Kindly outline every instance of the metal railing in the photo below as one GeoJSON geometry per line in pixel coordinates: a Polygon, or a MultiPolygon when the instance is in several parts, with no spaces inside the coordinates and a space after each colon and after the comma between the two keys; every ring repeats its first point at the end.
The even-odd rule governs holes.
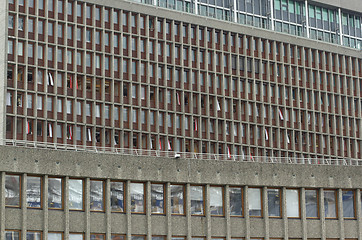
{"type": "Polygon", "coordinates": [[[181,152],[156,150],[138,149],[123,148],[107,147],[93,146],[77,145],[54,143],[20,140],[6,139],[2,141],[3,145],[20,147],[44,149],[76,151],[99,153],[115,154],[135,156],[148,156],[155,157],[178,158],[192,159],[224,161],[247,162],[271,163],[294,164],[317,165],[331,165],[354,166],[362,166],[362,159],[340,158],[331,159],[315,158],[305,158],[283,157],[255,156],[243,155],[221,154],[203,153],[181,152]]]}

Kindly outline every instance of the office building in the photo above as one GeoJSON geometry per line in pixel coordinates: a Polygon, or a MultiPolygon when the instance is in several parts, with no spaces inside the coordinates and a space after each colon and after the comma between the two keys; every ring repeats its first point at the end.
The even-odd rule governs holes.
{"type": "Polygon", "coordinates": [[[362,149],[362,5],[356,0],[343,1],[243,0],[228,1],[148,0],[144,2],[113,0],[6,0],[0,2],[0,20],[6,24],[1,33],[0,56],[3,73],[0,77],[1,96],[0,127],[0,150],[0,239],[13,240],[91,240],[251,240],[288,239],[292,240],[341,239],[362,239],[361,153],[362,149]]]}

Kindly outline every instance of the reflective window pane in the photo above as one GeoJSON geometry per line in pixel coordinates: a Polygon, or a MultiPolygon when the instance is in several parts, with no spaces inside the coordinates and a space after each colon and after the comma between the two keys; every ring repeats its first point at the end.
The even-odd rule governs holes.
{"type": "Polygon", "coordinates": [[[17,231],[5,231],[5,240],[19,240],[20,236],[20,233],[17,231]]]}
{"type": "Polygon", "coordinates": [[[61,233],[53,233],[49,232],[48,235],[48,240],[62,240],[63,238],[63,234],[61,233]]]}
{"type": "Polygon", "coordinates": [[[83,210],[83,181],[81,180],[73,179],[69,179],[69,209],[74,210],[83,210]]]}
{"type": "Polygon", "coordinates": [[[306,213],[306,217],[309,218],[315,218],[319,217],[318,210],[318,194],[317,190],[305,190],[305,195],[306,213]]]}
{"type": "Polygon", "coordinates": [[[69,236],[69,240],[82,240],[84,239],[84,235],[79,233],[70,233],[69,236]]]}
{"type": "Polygon", "coordinates": [[[6,175],[5,178],[5,205],[8,206],[20,206],[20,176],[12,175],[6,175]]]}
{"type": "Polygon", "coordinates": [[[262,207],[261,193],[261,189],[259,188],[248,188],[248,193],[249,211],[249,216],[254,217],[258,217],[262,216],[262,212],[261,205],[262,207]]]}
{"type": "Polygon", "coordinates": [[[213,215],[222,215],[224,214],[223,205],[223,188],[221,187],[210,187],[210,214],[213,215]]]}
{"type": "Polygon", "coordinates": [[[152,236],[152,240],[165,240],[165,237],[163,236],[152,236]]]}
{"type": "Polygon", "coordinates": [[[287,217],[296,218],[300,217],[299,212],[299,191],[295,189],[289,189],[287,190],[286,191],[286,205],[287,217]]]}
{"type": "Polygon", "coordinates": [[[355,192],[351,190],[342,191],[343,210],[343,217],[346,218],[355,218],[354,201],[354,194],[355,192]]]}
{"type": "Polygon", "coordinates": [[[93,240],[104,240],[105,239],[105,235],[103,234],[97,234],[91,233],[90,235],[90,239],[93,240]]]}
{"type": "Polygon", "coordinates": [[[111,236],[111,240],[124,240],[125,238],[125,236],[124,235],[116,234],[112,234],[111,236]]]}
{"type": "Polygon", "coordinates": [[[102,211],[104,207],[103,198],[103,181],[90,180],[90,210],[98,211],[102,211]]]}
{"type": "Polygon", "coordinates": [[[27,207],[34,208],[40,208],[41,206],[41,178],[39,177],[34,177],[28,176],[27,178],[27,182],[26,197],[27,207]]]}
{"type": "Polygon", "coordinates": [[[27,231],[26,236],[26,240],[40,240],[42,239],[42,235],[41,232],[33,232],[27,231]]]}
{"type": "Polygon", "coordinates": [[[184,186],[180,185],[170,185],[171,197],[171,213],[174,214],[184,214],[184,186]]]}
{"type": "Polygon", "coordinates": [[[204,196],[204,188],[201,186],[191,186],[190,189],[191,208],[191,214],[198,215],[203,215],[204,213],[204,204],[203,200],[204,196]]]}
{"type": "Polygon", "coordinates": [[[328,218],[336,218],[337,216],[336,208],[337,204],[336,199],[336,191],[334,190],[324,190],[324,201],[325,217],[328,218]]]}
{"type": "Polygon", "coordinates": [[[164,185],[162,184],[151,184],[151,212],[154,213],[164,213],[164,185]]]}
{"type": "Polygon", "coordinates": [[[268,213],[269,217],[280,217],[281,215],[280,200],[281,198],[280,189],[267,189],[268,199],[268,213]]]}
{"type": "Polygon", "coordinates": [[[117,211],[124,212],[124,183],[122,182],[111,182],[111,207],[112,211],[117,211]]]}
{"type": "Polygon", "coordinates": [[[144,203],[144,184],[142,183],[130,183],[131,207],[131,212],[138,213],[143,213],[145,212],[144,203]]]}
{"type": "Polygon", "coordinates": [[[145,240],[145,236],[131,236],[131,240],[145,240]]]}
{"type": "Polygon", "coordinates": [[[61,209],[62,207],[62,194],[63,188],[62,183],[62,179],[58,178],[49,178],[48,181],[48,207],[51,208],[61,209]]]}
{"type": "Polygon", "coordinates": [[[234,187],[230,187],[229,189],[230,207],[230,215],[233,216],[242,216],[243,212],[242,211],[242,189],[240,188],[234,187]]]}

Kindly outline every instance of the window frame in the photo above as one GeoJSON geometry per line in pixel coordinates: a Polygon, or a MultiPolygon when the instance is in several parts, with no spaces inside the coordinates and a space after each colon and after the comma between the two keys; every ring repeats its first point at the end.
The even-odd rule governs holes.
{"type": "Polygon", "coordinates": [[[180,184],[172,184],[172,182],[169,186],[170,190],[170,201],[172,196],[171,191],[171,186],[182,186],[182,205],[183,207],[182,212],[184,213],[173,213],[172,211],[173,207],[172,202],[171,200],[171,210],[170,208],[171,215],[177,215],[181,216],[186,214],[185,203],[186,197],[185,199],[186,189],[186,185],[180,184]]]}
{"type": "Polygon", "coordinates": [[[264,214],[263,215],[264,210],[263,203],[263,189],[260,187],[248,187],[248,192],[250,188],[251,189],[259,189],[260,191],[260,197],[261,207],[261,211],[260,209],[261,213],[260,216],[253,216],[255,215],[251,216],[250,213],[250,202],[249,191],[248,194],[248,210],[249,218],[263,218],[264,214]]]}
{"type": "Polygon", "coordinates": [[[228,191],[229,197],[229,204],[228,208],[230,209],[230,188],[239,188],[241,191],[241,200],[240,198],[241,204],[241,215],[232,215],[230,210],[230,217],[244,217],[245,211],[244,193],[245,190],[244,187],[238,186],[229,186],[229,193],[228,191]]]}
{"type": "MultiPolygon", "coordinates": [[[[68,181],[68,190],[67,188],[68,192],[68,197],[67,202],[68,200],[68,205],[70,205],[70,201],[69,196],[70,198],[70,191],[69,193],[70,187],[70,183],[69,185],[70,180],[78,180],[82,181],[82,208],[80,209],[73,209],[69,207],[69,211],[84,211],[85,209],[85,179],[75,178],[69,178],[68,181]]],[[[84,235],[83,238],[84,240],[84,235]]]]}
{"type": "Polygon", "coordinates": [[[48,205],[48,209],[55,210],[63,210],[64,208],[64,203],[65,197],[64,199],[65,195],[64,193],[65,191],[65,179],[60,177],[53,176],[49,176],[48,179],[48,186],[47,193],[48,205]],[[49,179],[60,179],[61,181],[61,207],[59,208],[49,207],[49,179]]]}
{"type": "Polygon", "coordinates": [[[205,206],[205,185],[190,185],[190,194],[189,198],[190,204],[190,215],[193,216],[205,216],[205,209],[206,211],[205,206]],[[202,212],[203,213],[199,214],[192,213],[192,206],[191,189],[193,187],[201,187],[202,189],[202,212]]]}
{"type": "Polygon", "coordinates": [[[356,209],[357,211],[356,200],[356,190],[354,189],[341,189],[342,207],[341,205],[343,212],[343,219],[347,220],[352,219],[356,219],[357,215],[356,209]],[[350,190],[353,194],[353,212],[354,216],[352,217],[345,217],[344,200],[343,201],[344,192],[350,192],[350,190]]]}
{"type": "Polygon", "coordinates": [[[268,207],[268,217],[271,218],[282,218],[283,210],[282,204],[283,200],[283,192],[281,188],[267,188],[267,201],[269,202],[268,194],[268,190],[271,189],[278,190],[279,194],[279,216],[270,216],[269,211],[269,204],[268,207]]]}
{"type": "Polygon", "coordinates": [[[210,216],[215,217],[221,217],[225,216],[225,188],[224,186],[216,185],[210,185],[209,188],[210,201],[209,205],[210,211],[210,216]],[[222,204],[221,202],[222,206],[222,212],[221,216],[220,214],[212,214],[211,207],[211,188],[221,188],[221,194],[222,204]]]}
{"type": "Polygon", "coordinates": [[[339,218],[339,214],[338,207],[339,206],[338,201],[338,191],[335,189],[323,189],[323,198],[324,210],[324,214],[323,212],[325,219],[329,220],[327,219],[337,219],[339,218]],[[325,192],[327,191],[332,191],[334,192],[335,206],[335,212],[336,216],[334,217],[327,217],[325,216],[326,212],[325,201],[325,192]]]}
{"type": "Polygon", "coordinates": [[[286,210],[286,215],[288,219],[300,219],[301,217],[301,193],[300,189],[296,188],[286,188],[285,191],[286,204],[285,208],[286,206],[285,212],[286,210]],[[287,191],[290,190],[296,190],[298,193],[298,217],[290,217],[288,216],[288,212],[287,195],[287,191]]]}
{"type": "MultiPolygon", "coordinates": [[[[111,212],[120,213],[125,213],[126,211],[126,207],[127,203],[126,205],[127,195],[126,186],[126,182],[122,181],[112,180],[110,182],[110,193],[112,193],[111,188],[112,190],[112,182],[121,183],[122,183],[123,187],[123,210],[120,211],[114,210],[113,211],[112,204],[110,204],[111,212]]],[[[112,198],[112,195],[111,196],[112,198]]]]}
{"type": "Polygon", "coordinates": [[[146,183],[144,182],[140,182],[134,181],[136,182],[131,182],[129,183],[130,201],[131,201],[130,204],[131,209],[130,210],[131,214],[145,214],[146,212],[146,207],[147,209],[146,202],[147,197],[146,190],[146,183]],[[137,212],[133,211],[132,198],[131,199],[132,195],[131,190],[132,190],[131,185],[132,184],[134,183],[139,184],[143,184],[143,212],[137,212]]]}
{"type": "Polygon", "coordinates": [[[101,179],[90,179],[89,182],[89,191],[90,189],[89,195],[89,199],[90,203],[89,210],[92,212],[104,212],[105,210],[105,181],[101,179]],[[92,204],[91,197],[92,193],[91,195],[91,186],[90,186],[92,181],[95,182],[101,182],[102,184],[102,209],[92,209],[91,204],[92,204]]]}
{"type": "Polygon", "coordinates": [[[25,188],[26,200],[26,207],[29,209],[42,209],[43,207],[44,198],[43,200],[44,187],[44,181],[43,176],[33,175],[27,175],[26,177],[27,181],[26,190],[25,188]],[[40,206],[38,207],[29,207],[27,197],[27,192],[26,194],[28,187],[28,178],[31,177],[36,177],[40,178],[40,206]]]}
{"type": "Polygon", "coordinates": [[[150,194],[151,194],[150,198],[151,204],[151,214],[158,215],[165,215],[166,213],[166,206],[167,196],[166,187],[165,183],[161,183],[151,182],[150,184],[151,190],[150,194]],[[163,209],[163,212],[161,213],[157,212],[153,212],[152,209],[153,209],[152,198],[152,185],[162,185],[163,191],[163,201],[162,199],[163,203],[162,205],[163,209]]]}
{"type": "Polygon", "coordinates": [[[319,219],[320,217],[320,193],[319,189],[307,188],[305,189],[304,189],[305,205],[305,209],[306,219],[319,219]],[[308,217],[307,214],[307,208],[306,203],[307,205],[306,196],[306,192],[308,191],[312,191],[310,190],[315,191],[316,191],[317,203],[317,217],[308,217]]]}
{"type": "MultiPolygon", "coordinates": [[[[4,185],[6,182],[6,176],[18,176],[19,178],[19,204],[17,205],[6,205],[6,198],[4,194],[5,206],[5,207],[16,208],[21,208],[22,206],[22,177],[21,175],[13,174],[5,174],[5,181],[4,185]]],[[[5,184],[4,188],[5,190],[6,186],[5,184]]]]}

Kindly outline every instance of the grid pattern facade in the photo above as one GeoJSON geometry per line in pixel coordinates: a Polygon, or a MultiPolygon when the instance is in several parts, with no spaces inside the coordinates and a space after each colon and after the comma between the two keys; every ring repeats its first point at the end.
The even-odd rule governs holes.
{"type": "Polygon", "coordinates": [[[97,146],[214,153],[235,155],[326,158],[335,157],[361,158],[362,58],[284,42],[177,20],[79,1],[51,0],[28,1],[10,0],[8,4],[8,37],[6,111],[6,138],[32,141],[97,146]]]}

